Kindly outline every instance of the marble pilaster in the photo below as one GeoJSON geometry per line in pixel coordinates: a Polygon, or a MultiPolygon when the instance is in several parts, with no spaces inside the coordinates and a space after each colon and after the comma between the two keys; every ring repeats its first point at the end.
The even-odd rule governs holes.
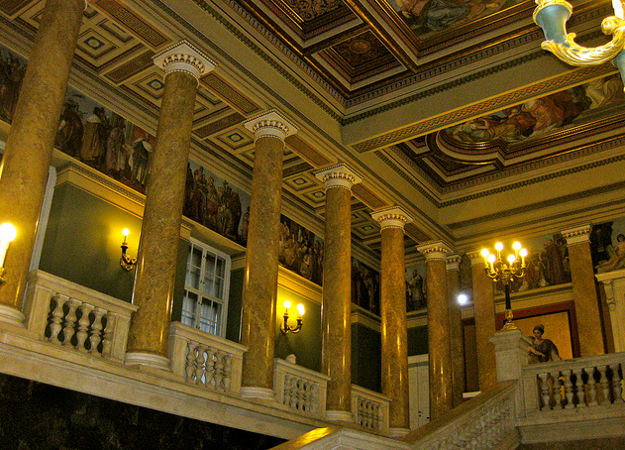
{"type": "Polygon", "coordinates": [[[404,225],[413,220],[403,208],[397,207],[391,207],[374,211],[371,216],[381,225],[381,283],[380,288],[382,359],[382,393],[390,398],[389,414],[390,433],[398,435],[409,431],[410,426],[409,413],[409,391],[406,305],[404,230],[404,225]]]}
{"type": "Polygon", "coordinates": [[[460,275],[459,271],[460,257],[456,255],[447,256],[447,273],[450,327],[450,349],[452,361],[453,399],[453,407],[457,406],[462,403],[465,384],[464,349],[463,332],[463,328],[460,305],[458,304],[457,297],[460,287],[460,275]]]}
{"type": "Polygon", "coordinates": [[[0,223],[9,222],[16,226],[18,236],[11,244],[4,263],[6,283],[0,286],[0,320],[20,324],[23,320],[21,306],[40,213],[56,134],[61,113],[84,7],[84,0],[48,0],[43,11],[19,95],[0,168],[0,223]]]}
{"type": "Polygon", "coordinates": [[[296,127],[275,111],[270,111],[246,122],[245,127],[255,134],[255,150],[247,243],[246,274],[244,282],[242,313],[241,343],[249,348],[243,358],[243,376],[241,393],[243,397],[269,400],[273,399],[273,386],[275,335],[275,314],[277,291],[279,239],[284,138],[297,132],[296,127]]]}
{"type": "Polygon", "coordinates": [[[581,356],[591,356],[600,355],[605,353],[602,329],[601,317],[590,248],[590,225],[585,225],[562,231],[562,236],[567,240],[574,301],[579,334],[579,339],[581,356]]]}
{"type": "Polygon", "coordinates": [[[361,178],[343,163],[317,170],[315,176],[325,183],[326,199],[326,222],[324,240],[323,287],[322,302],[322,372],[329,376],[326,407],[326,419],[336,421],[351,421],[351,239],[351,185],[361,182],[361,178]]]}
{"type": "Polygon", "coordinates": [[[154,57],[154,63],[165,71],[164,92],[162,99],[156,139],[156,146],[152,159],[151,171],[146,188],[147,193],[136,270],[136,276],[133,294],[133,303],[139,307],[132,320],[128,340],[127,364],[143,364],[165,369],[169,368],[168,351],[169,329],[176,271],[177,254],[182,214],[187,166],[190,146],[194,106],[199,77],[216,67],[209,59],[184,40],[165,50],[154,57]]]}
{"type": "Polygon", "coordinates": [[[467,254],[471,258],[472,269],[473,303],[476,337],[479,389],[483,391],[497,383],[496,362],[494,348],[489,339],[496,333],[496,325],[493,281],[486,274],[484,268],[484,261],[478,251],[467,254]]]}
{"type": "Polygon", "coordinates": [[[426,243],[417,247],[418,251],[426,257],[427,306],[428,330],[429,364],[430,396],[430,416],[433,420],[438,418],[453,407],[453,401],[452,388],[453,384],[451,355],[450,350],[450,323],[446,265],[446,257],[452,250],[441,241],[426,243]]]}

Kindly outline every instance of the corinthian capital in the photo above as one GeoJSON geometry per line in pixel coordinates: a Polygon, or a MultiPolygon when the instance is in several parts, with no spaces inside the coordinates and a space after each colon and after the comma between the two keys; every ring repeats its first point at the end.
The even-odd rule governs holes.
{"type": "Polygon", "coordinates": [[[360,183],[363,179],[361,177],[344,163],[339,163],[315,171],[314,173],[317,178],[323,182],[324,182],[326,190],[335,187],[343,187],[347,189],[351,189],[352,185],[360,183]]]}
{"type": "Polygon", "coordinates": [[[215,63],[203,53],[185,40],[168,47],[153,57],[153,63],[165,71],[166,76],[173,72],[184,72],[190,74],[199,82],[199,78],[211,71],[216,67],[215,63]]]}
{"type": "Polygon", "coordinates": [[[426,257],[426,261],[435,260],[442,260],[446,261],[446,258],[448,254],[452,253],[452,249],[446,244],[442,241],[430,241],[432,242],[427,242],[421,245],[417,246],[418,251],[426,257]]]}
{"type": "Polygon", "coordinates": [[[391,206],[377,209],[371,213],[372,218],[380,224],[381,230],[388,228],[399,228],[403,230],[406,223],[411,223],[413,219],[404,208],[397,206],[391,206]]]}
{"type": "Polygon", "coordinates": [[[290,122],[275,110],[271,110],[245,122],[244,127],[253,133],[256,140],[262,137],[269,137],[276,138],[282,141],[289,136],[297,133],[298,129],[290,122]]]}

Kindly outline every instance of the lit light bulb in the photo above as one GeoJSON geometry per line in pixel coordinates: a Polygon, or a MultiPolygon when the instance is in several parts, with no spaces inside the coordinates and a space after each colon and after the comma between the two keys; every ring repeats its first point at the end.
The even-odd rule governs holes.
{"type": "Polygon", "coordinates": [[[520,250],[522,246],[520,242],[516,241],[517,242],[514,242],[512,246],[514,250],[518,251],[519,250],[520,250]]]}
{"type": "Polygon", "coordinates": [[[286,311],[287,310],[292,306],[292,305],[290,301],[286,300],[287,301],[284,301],[283,305],[286,311]]]}
{"type": "Polygon", "coordinates": [[[496,256],[493,254],[489,254],[488,257],[488,262],[492,264],[496,261],[496,256]]]}
{"type": "Polygon", "coordinates": [[[527,249],[523,248],[522,248],[519,253],[522,258],[523,258],[527,257],[528,253],[527,249]]]}
{"type": "Polygon", "coordinates": [[[129,235],[129,230],[126,228],[125,227],[122,231],[122,235],[126,237],[129,235]]]}
{"type": "Polygon", "coordinates": [[[516,260],[516,256],[514,254],[510,254],[507,259],[510,265],[514,264],[516,260]]]}
{"type": "Polygon", "coordinates": [[[501,251],[502,251],[504,247],[503,244],[504,243],[498,242],[495,245],[495,249],[500,252],[501,251]]]}
{"type": "Polygon", "coordinates": [[[463,293],[459,293],[457,297],[457,303],[460,305],[464,305],[468,304],[469,299],[467,295],[463,293]]]}
{"type": "Polygon", "coordinates": [[[487,259],[490,253],[488,249],[485,248],[481,250],[481,253],[480,253],[483,258],[487,259]]]}
{"type": "Polygon", "coordinates": [[[0,241],[7,243],[7,244],[11,242],[16,238],[17,234],[17,230],[12,224],[7,222],[0,225],[0,241]]]}
{"type": "Polygon", "coordinates": [[[303,316],[305,312],[305,309],[303,304],[298,304],[297,306],[297,310],[300,316],[303,316]]]}

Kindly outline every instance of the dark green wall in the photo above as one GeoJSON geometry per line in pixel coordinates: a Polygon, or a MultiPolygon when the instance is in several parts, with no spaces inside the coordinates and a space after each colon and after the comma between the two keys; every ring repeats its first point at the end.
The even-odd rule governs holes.
{"type": "Polygon", "coordinates": [[[245,269],[239,269],[231,271],[227,322],[226,329],[226,339],[236,342],[240,342],[241,320],[242,295],[243,289],[245,269]]]}
{"type": "Polygon", "coordinates": [[[408,342],[408,356],[416,355],[427,354],[429,350],[428,349],[428,335],[427,326],[422,326],[420,327],[408,328],[407,332],[408,342]]]}
{"type": "Polygon", "coordinates": [[[182,300],[184,295],[184,288],[186,272],[186,267],[190,243],[184,239],[180,239],[178,249],[176,273],[174,297],[174,302],[172,310],[172,321],[181,321],[182,300]]]}
{"type": "Polygon", "coordinates": [[[320,305],[278,286],[276,316],[276,341],[275,356],[284,359],[290,354],[296,355],[297,364],[315,371],[321,372],[321,309],[320,305]],[[289,324],[294,326],[297,315],[296,305],[300,303],[304,305],[305,311],[302,329],[298,334],[289,333],[285,335],[281,333],[279,328],[283,320],[284,309],[283,302],[286,300],[290,301],[292,305],[289,311],[289,324]]]}
{"type": "Polygon", "coordinates": [[[355,323],[351,325],[352,365],[352,383],[357,385],[377,392],[381,392],[381,340],[380,333],[365,326],[359,323],[355,323]]]}

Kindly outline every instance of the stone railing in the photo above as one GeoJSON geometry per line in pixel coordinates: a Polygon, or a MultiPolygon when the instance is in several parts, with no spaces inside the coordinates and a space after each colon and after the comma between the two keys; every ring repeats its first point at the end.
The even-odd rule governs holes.
{"type": "Polygon", "coordinates": [[[172,370],[175,374],[182,376],[187,383],[197,385],[214,391],[233,394],[239,394],[241,385],[242,365],[243,352],[247,351],[247,347],[214,335],[209,334],[178,322],[172,322],[170,329],[170,342],[169,353],[172,370]]]}
{"type": "Polygon", "coordinates": [[[329,377],[314,371],[278,358],[274,359],[274,389],[279,403],[290,410],[294,411],[301,415],[320,418],[324,417],[326,404],[327,382],[329,381],[329,377]]]}
{"type": "Polygon", "coordinates": [[[389,409],[390,399],[382,394],[372,391],[356,385],[352,385],[352,390],[351,394],[352,402],[352,412],[355,423],[368,430],[383,433],[389,433],[389,409]]]}
{"type": "Polygon", "coordinates": [[[72,348],[80,352],[120,362],[124,360],[131,314],[137,310],[136,306],[39,270],[34,270],[29,276],[24,308],[27,328],[44,339],[67,348],[72,348]]]}
{"type": "Polygon", "coordinates": [[[553,415],[555,411],[573,410],[577,415],[582,411],[600,407],[603,411],[609,408],[625,409],[625,383],[623,371],[625,370],[625,352],[606,355],[580,358],[569,360],[530,365],[522,368],[522,382],[524,387],[526,414],[531,415],[536,413],[553,415]]]}
{"type": "Polygon", "coordinates": [[[444,416],[431,422],[408,434],[400,440],[411,443],[411,448],[422,449],[481,448],[511,449],[516,448],[520,442],[518,433],[515,427],[515,406],[516,382],[508,381],[501,383],[455,408],[444,416]]]}

